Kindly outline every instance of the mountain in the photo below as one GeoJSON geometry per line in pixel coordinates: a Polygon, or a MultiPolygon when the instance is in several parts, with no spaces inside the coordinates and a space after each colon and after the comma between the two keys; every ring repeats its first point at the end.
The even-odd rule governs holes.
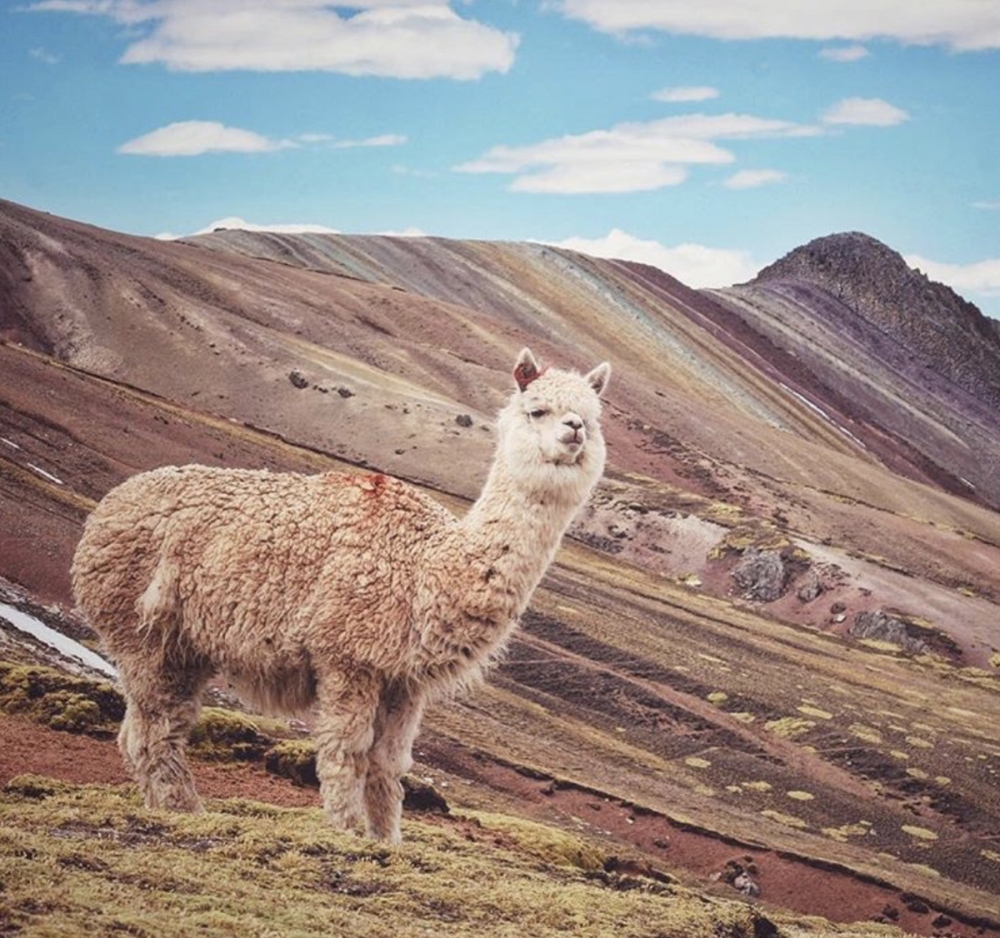
{"type": "Polygon", "coordinates": [[[950,288],[909,267],[899,254],[869,236],[855,232],[816,239],[762,270],[752,284],[761,287],[780,288],[781,284],[801,282],[817,285],[840,300],[863,319],[877,327],[912,354],[922,357],[927,366],[996,410],[1000,408],[1000,322],[985,317],[976,306],[961,298],[950,288]]]}
{"type": "Polygon", "coordinates": [[[942,914],[955,934],[999,934],[1000,797],[995,786],[1000,735],[997,665],[1000,657],[1000,426],[989,395],[995,386],[996,331],[973,307],[907,268],[893,251],[862,235],[836,235],[792,252],[749,284],[696,292],[656,268],[527,243],[221,231],[172,243],[127,236],[0,202],[0,573],[18,602],[54,605],[58,625],[87,634],[68,609],[68,563],[86,512],[109,487],[136,471],[174,461],[304,470],[375,469],[409,479],[460,512],[480,488],[492,454],[491,418],[509,391],[511,365],[524,344],[544,360],[583,369],[608,358],[615,367],[605,409],[609,470],[538,593],[504,664],[470,698],[433,710],[421,738],[418,769],[449,780],[449,798],[574,827],[642,854],[645,862],[691,875],[707,890],[727,860],[751,853],[761,871],[762,898],[795,911],[855,921],[896,908],[898,924],[925,935],[942,914]],[[912,911],[900,896],[914,896],[934,914],[912,911]]]}

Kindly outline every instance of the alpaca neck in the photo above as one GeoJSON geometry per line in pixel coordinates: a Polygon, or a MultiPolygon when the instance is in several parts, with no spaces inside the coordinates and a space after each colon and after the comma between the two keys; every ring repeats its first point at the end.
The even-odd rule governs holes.
{"type": "Polygon", "coordinates": [[[589,490],[581,494],[578,485],[560,486],[526,485],[512,474],[499,457],[495,462],[481,494],[460,524],[461,535],[474,545],[479,556],[486,559],[493,576],[497,576],[498,596],[505,596],[510,607],[508,615],[519,616],[556,553],[562,537],[589,490]]]}

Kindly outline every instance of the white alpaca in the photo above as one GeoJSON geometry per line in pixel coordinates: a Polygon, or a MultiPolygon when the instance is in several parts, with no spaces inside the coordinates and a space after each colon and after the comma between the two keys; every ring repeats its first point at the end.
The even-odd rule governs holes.
{"type": "Polygon", "coordinates": [[[326,813],[337,827],[363,826],[369,836],[399,842],[403,774],[410,767],[412,746],[427,699],[474,678],[502,650],[570,523],[600,477],[605,459],[599,400],[611,372],[606,362],[587,374],[541,369],[526,348],[513,371],[518,388],[499,416],[497,450],[485,489],[462,520],[417,490],[388,476],[329,473],[313,476],[191,466],[162,468],[133,477],[108,494],[89,517],[72,565],[75,598],[118,665],[128,709],[119,734],[119,747],[149,806],[198,811],[200,804],[184,754],[187,736],[199,710],[199,694],[214,672],[225,673],[249,700],[270,711],[296,713],[316,704],[317,767],[326,813]]]}

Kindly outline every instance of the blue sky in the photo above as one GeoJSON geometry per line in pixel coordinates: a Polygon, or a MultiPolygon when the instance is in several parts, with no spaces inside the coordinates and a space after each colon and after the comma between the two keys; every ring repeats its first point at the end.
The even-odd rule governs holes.
{"type": "Polygon", "coordinates": [[[455,0],[364,0],[338,5],[309,0],[28,0],[0,5],[0,196],[42,210],[134,234],[180,236],[219,225],[315,227],[352,233],[422,233],[447,237],[542,241],[654,263],[692,286],[719,286],[748,279],[762,266],[815,237],[849,229],[869,233],[1000,319],[1000,0],[826,0],[821,4],[766,0],[455,0]]]}

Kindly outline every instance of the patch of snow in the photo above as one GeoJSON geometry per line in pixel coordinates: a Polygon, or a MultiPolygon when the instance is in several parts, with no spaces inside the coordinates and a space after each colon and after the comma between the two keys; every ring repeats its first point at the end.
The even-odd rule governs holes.
{"type": "Polygon", "coordinates": [[[20,446],[12,441],[5,438],[0,437],[0,441],[10,447],[16,450],[20,450],[21,448],[20,446]]]}
{"type": "Polygon", "coordinates": [[[44,478],[56,484],[61,485],[65,484],[60,479],[37,466],[31,463],[27,463],[28,468],[44,478]]]}
{"type": "Polygon", "coordinates": [[[865,444],[853,434],[834,420],[821,408],[801,394],[795,391],[783,383],[779,382],[779,386],[813,411],[841,433],[862,449],[867,450],[865,444]]]}
{"type": "Polygon", "coordinates": [[[81,644],[46,625],[36,618],[12,606],[0,602],[0,616],[20,631],[27,633],[67,657],[76,659],[89,667],[113,677],[117,676],[117,670],[103,658],[81,644]]]}

